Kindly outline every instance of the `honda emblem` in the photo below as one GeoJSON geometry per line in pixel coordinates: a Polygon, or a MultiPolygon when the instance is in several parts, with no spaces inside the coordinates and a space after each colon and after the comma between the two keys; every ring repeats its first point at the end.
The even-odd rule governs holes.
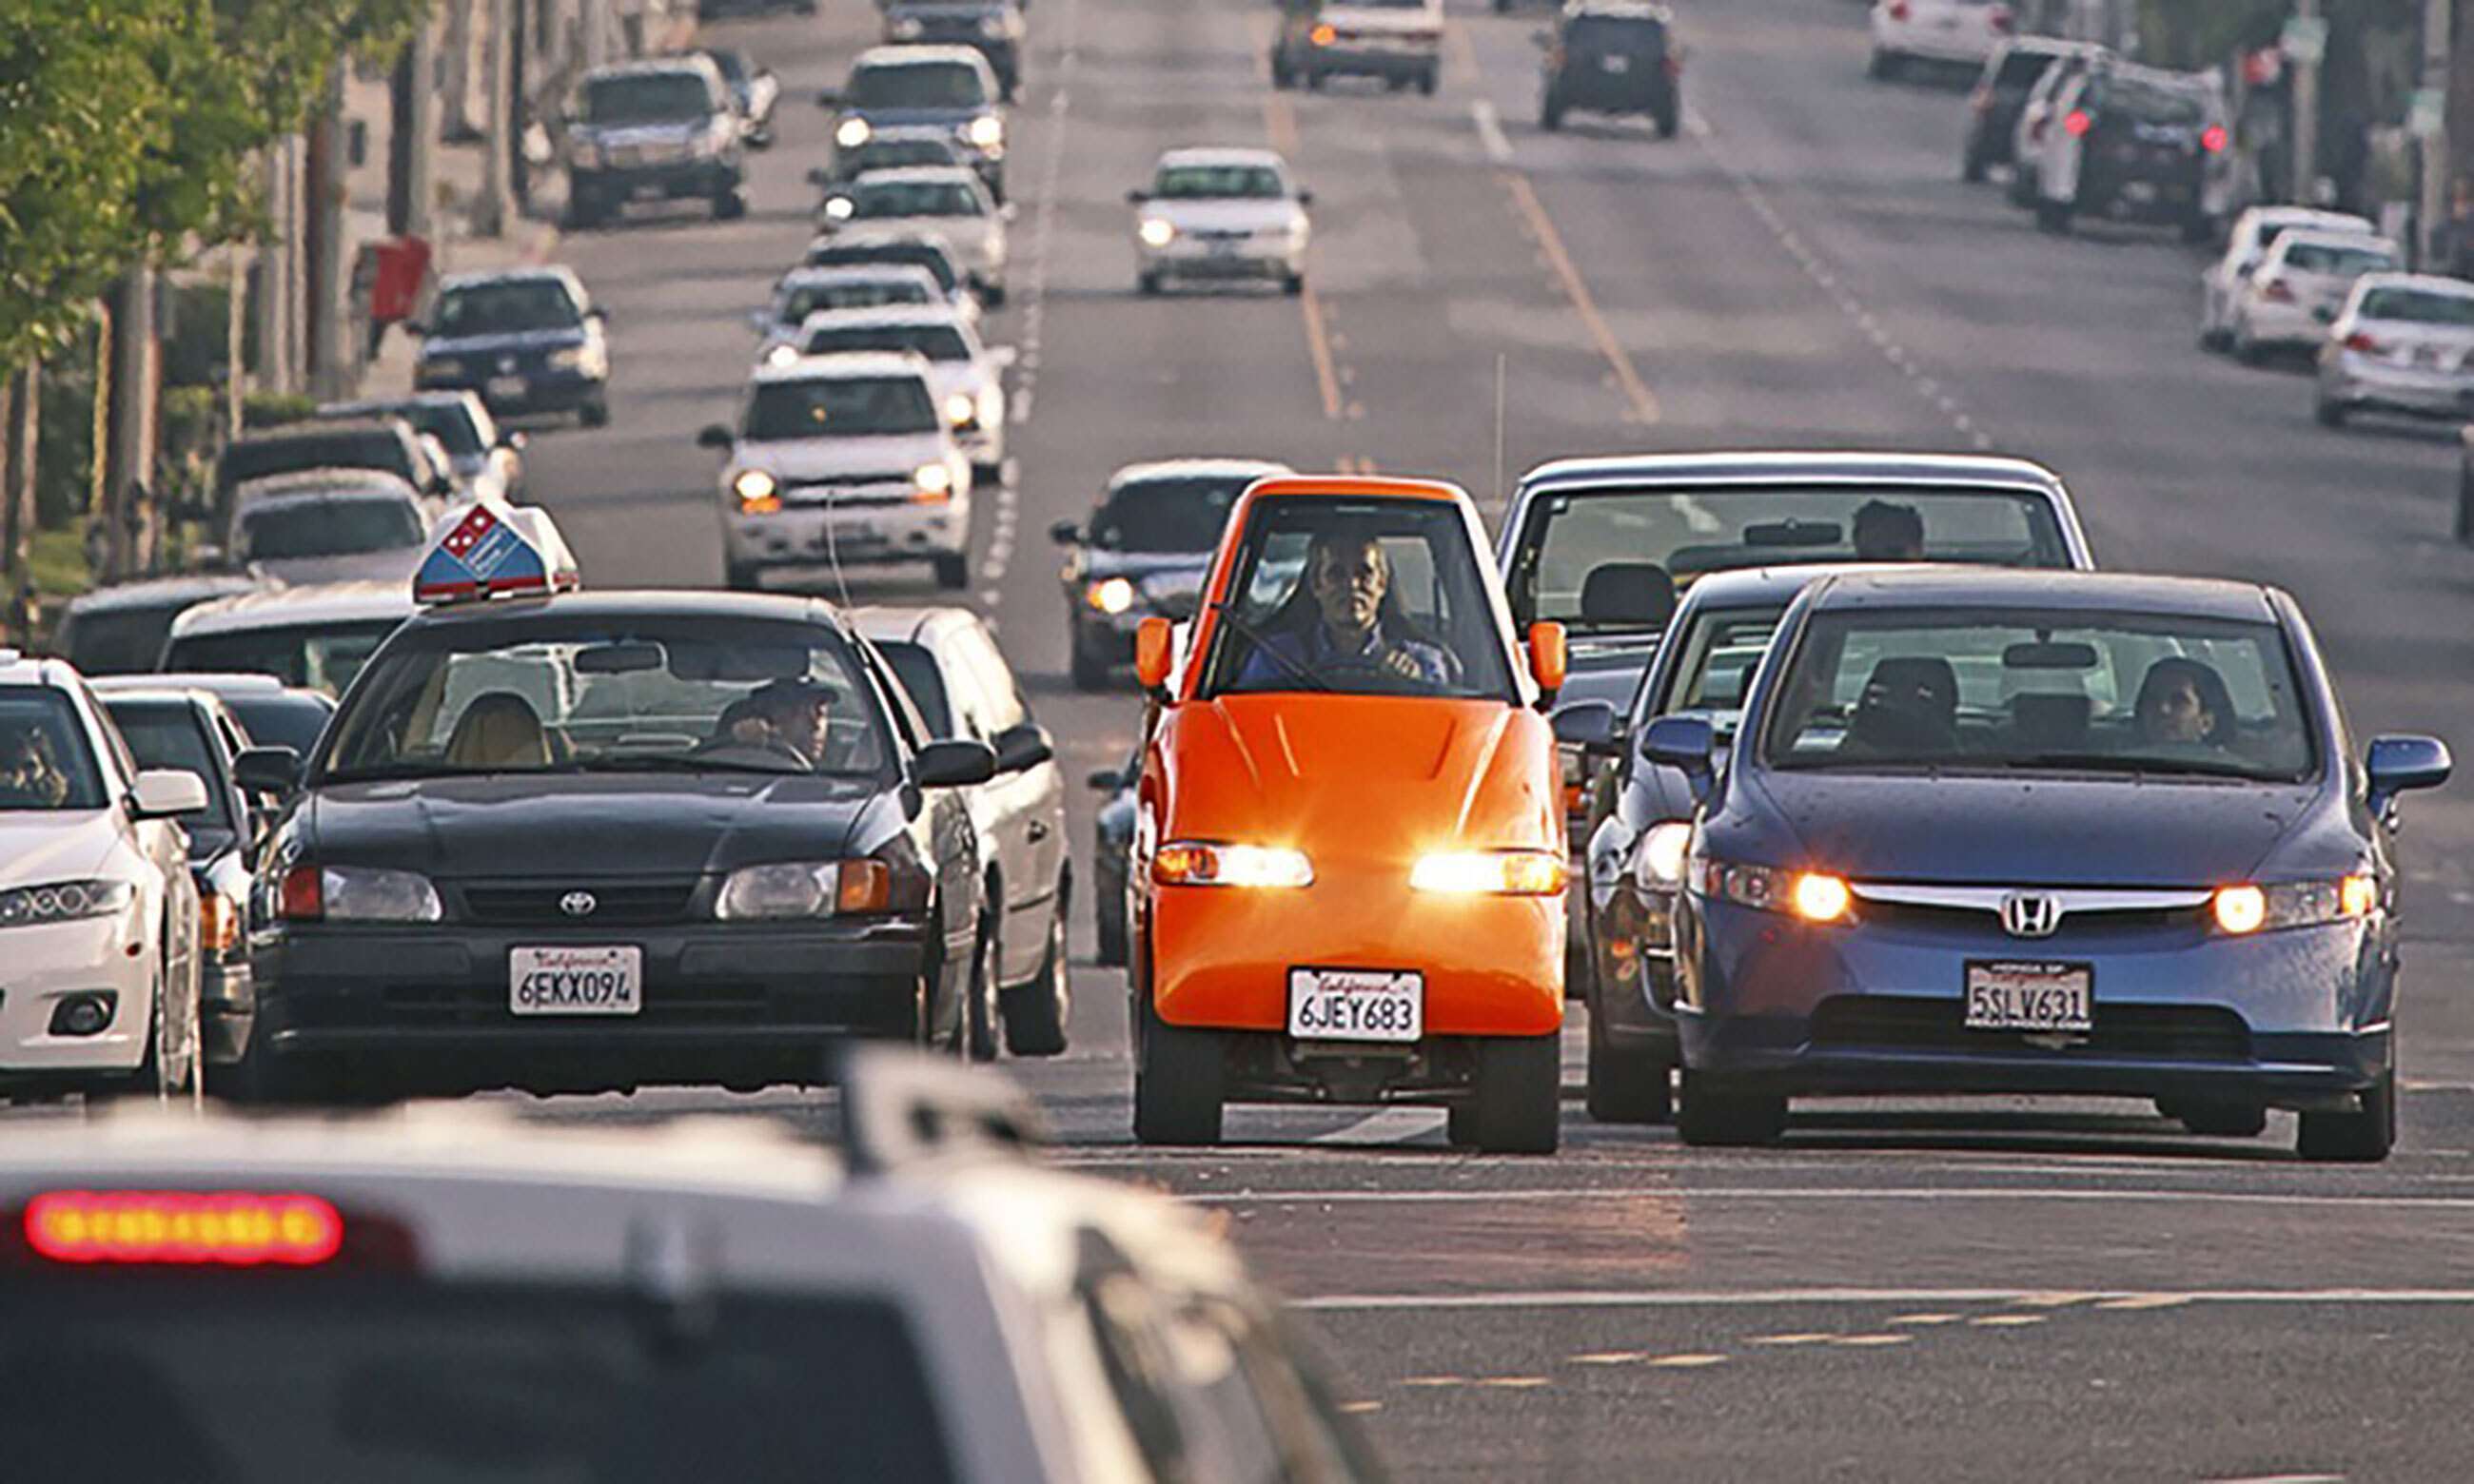
{"type": "Polygon", "coordinates": [[[2013,937],[2034,939],[2050,937],[2060,926],[2065,911],[2061,898],[2050,894],[2013,893],[2004,897],[1998,911],[2003,930],[2013,937]]]}

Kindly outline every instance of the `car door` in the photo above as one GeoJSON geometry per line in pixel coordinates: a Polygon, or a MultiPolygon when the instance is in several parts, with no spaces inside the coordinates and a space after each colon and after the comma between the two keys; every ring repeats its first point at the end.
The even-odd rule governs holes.
{"type": "MultiPolygon", "coordinates": [[[[1062,775],[1053,758],[1017,771],[1000,774],[982,788],[1004,872],[1005,915],[1001,980],[1018,985],[1037,972],[1044,954],[1065,849],[1062,775]]],[[[943,646],[949,675],[959,672],[984,731],[982,737],[993,746],[1004,733],[1031,720],[1009,667],[984,627],[972,623],[955,627],[943,646]]]]}

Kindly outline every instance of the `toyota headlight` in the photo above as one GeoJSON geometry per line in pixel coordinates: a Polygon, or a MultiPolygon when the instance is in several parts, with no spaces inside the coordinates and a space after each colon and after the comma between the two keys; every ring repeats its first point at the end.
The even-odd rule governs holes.
{"type": "Polygon", "coordinates": [[[778,481],[769,472],[762,469],[747,469],[740,472],[732,479],[730,488],[742,515],[762,515],[777,512],[782,508],[778,481]]]}
{"type": "Polygon", "coordinates": [[[1176,228],[1165,219],[1155,218],[1145,218],[1138,226],[1137,234],[1142,244],[1154,249],[1164,249],[1174,241],[1176,235],[1176,228]]]}
{"type": "Polygon", "coordinates": [[[1568,861],[1552,851],[1533,850],[1432,853],[1419,859],[1411,871],[1410,885],[1416,891],[1451,895],[1552,896],[1564,891],[1568,877],[1568,861]]]}
{"type": "Polygon", "coordinates": [[[721,921],[784,921],[882,912],[891,904],[890,873],[885,862],[870,860],[779,863],[741,868],[729,874],[715,900],[714,915],[721,921]]]}
{"type": "Polygon", "coordinates": [[[836,144],[842,149],[856,149],[864,145],[873,134],[872,127],[865,118],[852,117],[843,120],[837,126],[834,136],[836,144]]]}
{"type": "Polygon", "coordinates": [[[1645,892],[1672,892],[1682,885],[1686,873],[1693,826],[1686,821],[1664,821],[1651,826],[1636,844],[1633,869],[1636,885],[1645,892]]]}
{"type": "Polygon", "coordinates": [[[300,866],[293,867],[281,880],[277,905],[278,915],[287,921],[436,922],[444,917],[440,898],[430,879],[416,873],[384,868],[300,866]]]}
{"type": "Polygon", "coordinates": [[[16,888],[0,893],[0,928],[52,923],[109,916],[126,909],[133,901],[134,888],[128,880],[92,878],[16,888]]]}
{"type": "Polygon", "coordinates": [[[2212,898],[2212,914],[2218,929],[2231,935],[2244,935],[2260,931],[2322,925],[2369,916],[2380,907],[2376,877],[2366,872],[2335,879],[2268,884],[2241,884],[2219,889],[2212,898]]]}
{"type": "Polygon", "coordinates": [[[978,404],[972,396],[966,394],[955,393],[946,397],[944,408],[948,421],[955,427],[967,427],[977,419],[978,404]]]}
{"type": "Polygon", "coordinates": [[[993,151],[1002,147],[1005,141],[1005,125],[1001,118],[993,114],[983,114],[973,119],[964,127],[963,135],[967,142],[983,151],[993,151]]]}
{"type": "Polygon", "coordinates": [[[1163,844],[1154,855],[1152,872],[1156,882],[1163,885],[1274,889],[1306,887],[1315,880],[1311,864],[1304,852],[1285,847],[1187,841],[1163,844]]]}

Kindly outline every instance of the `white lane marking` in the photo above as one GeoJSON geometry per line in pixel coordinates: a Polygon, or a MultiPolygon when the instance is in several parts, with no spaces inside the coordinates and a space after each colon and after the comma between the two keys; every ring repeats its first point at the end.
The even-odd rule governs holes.
{"type": "Polygon", "coordinates": [[[1418,1137],[1441,1127],[1444,1116],[1441,1110],[1422,1108],[1395,1108],[1382,1110],[1340,1129],[1316,1136],[1309,1141],[1321,1144],[1350,1143],[1395,1143],[1418,1137]]]}
{"type": "Polygon", "coordinates": [[[2232,1477],[2209,1481],[2205,1484],[2344,1484],[2345,1475],[2334,1473],[2308,1473],[2232,1477]]]}
{"type": "MultiPolygon", "coordinates": [[[[1624,1308],[1716,1308],[1794,1305],[1849,1307],[1926,1303],[1998,1304],[2016,1303],[2033,1291],[2014,1289],[1844,1289],[1560,1291],[1501,1291],[1421,1294],[1338,1294],[1290,1299],[1288,1307],[1321,1311],[1370,1311],[1418,1309],[1624,1308]]],[[[2339,1289],[2195,1291],[2171,1295],[2191,1304],[2240,1305],[2405,1306],[2474,1306],[2474,1289],[2339,1289]]],[[[2118,1298],[2150,1297],[2123,1292],[2118,1298]]]]}
{"type": "Polygon", "coordinates": [[[1513,148],[1502,128],[1497,110],[1491,101],[1482,98],[1471,102],[1470,112],[1482,147],[1490,161],[1498,164],[1509,164],[1514,156],[1513,148]]]}
{"type": "Polygon", "coordinates": [[[2474,1197],[2346,1195],[2233,1192],[2155,1188],[2066,1190],[2015,1187],[1974,1187],[1710,1188],[1663,1185],[1633,1189],[1585,1188],[1492,1190],[1451,1189],[1313,1190],[1190,1193],[1180,1199],[1199,1204],[1276,1204],[1315,1202],[1339,1204],[1561,1203],[1680,1198],[1691,1204],[1828,1201],[1921,1203],[2014,1201],[2112,1203],[2177,1203],[2240,1207],[2339,1208],[2353,1210],[2474,1210],[2474,1197]]]}

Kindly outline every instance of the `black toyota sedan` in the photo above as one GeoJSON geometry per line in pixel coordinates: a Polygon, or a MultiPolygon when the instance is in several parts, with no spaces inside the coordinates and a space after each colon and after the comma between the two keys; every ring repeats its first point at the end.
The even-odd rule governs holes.
{"type": "Polygon", "coordinates": [[[832,1044],[852,1036],[953,1043],[961,1035],[980,910],[976,839],[958,787],[990,778],[994,754],[981,742],[933,742],[868,650],[823,602],[759,595],[601,593],[465,603],[417,613],[370,659],[307,763],[301,795],[259,867],[259,1018],[241,1081],[266,1101],[361,1101],[506,1086],[545,1093],[705,1082],[738,1089],[822,1081],[832,1044]]]}
{"type": "Polygon", "coordinates": [[[1069,553],[1060,574],[1065,588],[1072,676],[1077,688],[1094,691],[1106,685],[1113,667],[1132,661],[1134,632],[1145,616],[1189,617],[1231,508],[1239,494],[1254,480],[1290,472],[1286,466],[1257,460],[1185,458],[1126,466],[1112,475],[1087,524],[1060,521],[1051,528],[1052,539],[1069,553]]]}

